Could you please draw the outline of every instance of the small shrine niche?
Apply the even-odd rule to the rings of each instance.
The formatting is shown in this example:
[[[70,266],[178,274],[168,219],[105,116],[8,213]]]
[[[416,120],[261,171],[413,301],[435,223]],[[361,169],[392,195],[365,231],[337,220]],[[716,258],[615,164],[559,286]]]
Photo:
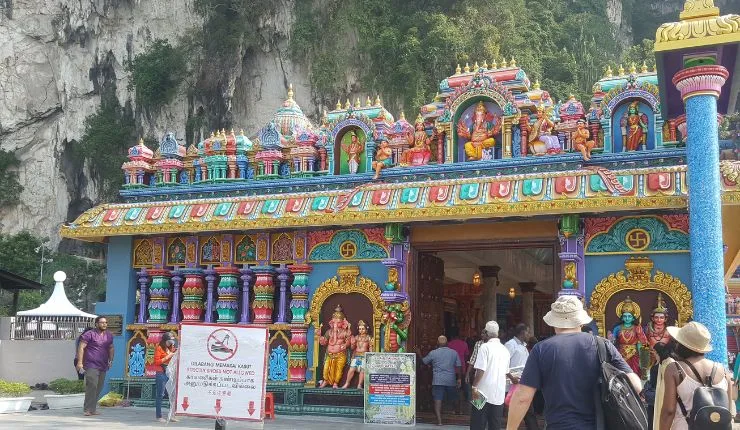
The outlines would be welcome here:
[[[655,149],[656,136],[655,135],[655,115],[651,107],[639,99],[633,99],[619,105],[612,115],[612,132],[614,148],[614,152],[626,152]]]
[[[492,160],[496,158],[502,158],[501,134],[503,110],[495,103],[487,100],[477,100],[463,108],[454,124],[457,145],[456,156],[459,161],[473,161]]]
[[[366,165],[365,160],[367,155],[366,150],[367,134],[361,127],[351,126],[341,130],[335,141],[335,153],[334,175],[345,174],[353,174],[366,172]]]

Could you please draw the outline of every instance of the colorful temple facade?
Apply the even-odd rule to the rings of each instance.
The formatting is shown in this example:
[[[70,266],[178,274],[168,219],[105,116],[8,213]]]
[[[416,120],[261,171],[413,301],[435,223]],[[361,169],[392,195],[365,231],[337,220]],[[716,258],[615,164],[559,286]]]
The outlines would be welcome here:
[[[498,266],[483,266],[471,285],[443,286],[444,270],[432,251],[459,249],[513,249],[532,244],[554,250],[554,285],[520,282],[508,295],[520,297],[521,318],[541,336],[548,334],[538,321],[557,294],[572,294],[584,299],[602,335],[611,334],[628,355],[632,337],[645,346],[662,340],[662,325],[697,320],[707,325],[713,333],[713,359],[728,361],[726,287],[740,284],[740,164],[736,152],[720,159],[717,125],[722,114],[734,111],[739,80],[740,16],[721,16],[709,1],[687,3],[678,22],[661,26],[656,35],[657,67],[619,67],[594,84],[590,107],[572,98],[558,104],[513,61],[460,67],[440,83],[438,94],[410,123],[402,115],[396,120],[379,99],[340,103],[314,125],[295,102],[292,87],[271,121],[254,136],[223,130],[186,149],[170,132],[155,151],[140,142],[130,149],[120,203],[96,206],[62,229],[62,237],[108,243],[107,300],[96,307],[96,314],[122,314],[126,331],[116,338],[116,350],[126,352],[109,373],[114,389],[127,390],[142,404],[153,403],[153,347],[163,333],[186,321],[258,325],[270,328],[268,390],[275,393],[278,412],[361,415],[363,398],[360,390],[324,388],[345,385],[352,351],[408,351],[415,346],[427,351],[444,330],[445,297],[456,296],[461,325],[470,335],[501,310],[507,291],[498,291]],[[650,358],[640,354],[631,361],[639,369]],[[626,313],[647,326],[626,323]]]

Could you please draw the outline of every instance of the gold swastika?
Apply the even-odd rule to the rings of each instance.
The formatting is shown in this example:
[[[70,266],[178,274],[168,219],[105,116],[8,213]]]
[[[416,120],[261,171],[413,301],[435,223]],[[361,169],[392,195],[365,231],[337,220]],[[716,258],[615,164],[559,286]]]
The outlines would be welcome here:
[[[651,238],[648,232],[642,229],[633,229],[626,234],[625,241],[629,248],[634,251],[641,251],[646,249],[650,245]]]

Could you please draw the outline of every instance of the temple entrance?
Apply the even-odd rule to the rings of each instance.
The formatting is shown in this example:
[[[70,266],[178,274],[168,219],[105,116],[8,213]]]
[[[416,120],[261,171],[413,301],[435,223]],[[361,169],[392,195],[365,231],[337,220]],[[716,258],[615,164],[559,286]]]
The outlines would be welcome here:
[[[415,298],[413,342],[424,355],[436,347],[438,336],[444,334],[451,340],[456,338],[467,344],[466,362],[487,320],[496,320],[499,324],[502,341],[508,340],[514,327],[521,322],[530,326],[534,341],[552,335],[552,330],[541,321],[559,289],[560,268],[555,242],[537,242],[530,245],[515,244],[493,248],[482,246],[449,247],[436,250],[424,249],[416,252],[414,294]],[[432,368],[419,363],[417,367],[417,402],[420,421],[433,420],[433,401],[431,396]],[[445,422],[468,423],[470,407],[462,390],[460,406],[450,401],[444,406]],[[460,415],[455,414],[459,408]]]

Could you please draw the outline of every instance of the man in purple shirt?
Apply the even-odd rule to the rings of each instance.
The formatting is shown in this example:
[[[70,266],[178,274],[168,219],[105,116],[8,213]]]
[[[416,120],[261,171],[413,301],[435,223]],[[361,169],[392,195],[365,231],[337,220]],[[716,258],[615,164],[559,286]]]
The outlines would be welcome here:
[[[96,329],[87,331],[81,336],[77,353],[77,371],[85,373],[85,387],[84,416],[99,415],[96,409],[98,400],[105,380],[106,372],[111,366],[114,355],[113,336],[107,329],[107,319],[99,315],[95,320]]]

